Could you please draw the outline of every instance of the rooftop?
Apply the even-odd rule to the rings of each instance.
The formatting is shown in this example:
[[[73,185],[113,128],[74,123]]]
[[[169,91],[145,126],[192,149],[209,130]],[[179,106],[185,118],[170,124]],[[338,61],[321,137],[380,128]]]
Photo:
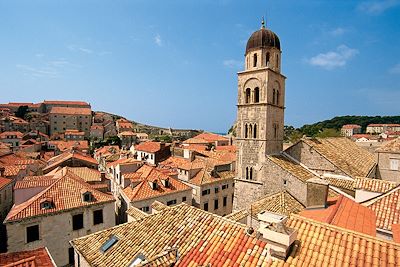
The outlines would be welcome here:
[[[42,247],[37,249],[27,251],[23,251],[8,253],[0,254],[0,266],[7,267],[46,267],[56,267],[56,266],[47,249]]]
[[[257,238],[255,234],[250,235],[246,233],[246,226],[216,215],[184,204],[166,208],[158,213],[148,216],[138,221],[124,224],[83,237],[71,241],[72,245],[85,259],[91,266],[113,266],[117,263],[121,266],[129,266],[139,254],[150,260],[166,254],[170,249],[177,249],[179,256],[175,266],[283,266],[285,262],[281,260],[272,260],[266,242]],[[291,215],[286,225],[298,231],[297,239],[286,261],[287,266],[364,266],[368,265],[379,266],[395,266],[400,260],[400,246],[395,243],[325,223],[295,215]],[[100,252],[100,247],[114,235],[119,240],[105,252]],[[158,266],[153,261],[146,266]]]
[[[90,108],[86,108],[68,107],[58,107],[56,106],[51,108],[50,114],[55,114],[74,115],[91,115],[91,110]]]
[[[399,137],[395,139],[382,146],[377,149],[376,148],[376,152],[394,153],[400,153],[400,137]]]
[[[77,208],[115,201],[113,197],[107,194],[98,191],[94,189],[80,178],[68,170],[67,173],[54,181],[43,190],[19,205],[14,205],[7,216],[4,222],[20,221],[32,217],[52,214]],[[48,209],[41,209],[40,202],[44,199],[52,199],[52,207]],[[91,201],[83,201],[81,193],[82,189],[89,192],[93,195]],[[43,186],[43,179],[48,179],[48,177],[43,176],[42,180],[40,179],[32,181],[37,183],[39,187]]]
[[[142,167],[138,169],[135,173],[139,175],[134,178],[135,181],[139,181],[139,183],[133,187],[134,186],[127,186],[123,191],[126,196],[132,201],[137,201],[145,199],[152,198],[181,191],[191,190],[191,188],[180,181],[166,175],[155,168],[147,165],[143,165]],[[169,186],[164,186],[161,180],[169,180]],[[151,188],[149,182],[153,182],[157,184],[155,189]]]
[[[375,192],[380,193],[384,193],[396,187],[398,184],[394,182],[377,179],[368,178],[362,177],[356,177],[355,182],[354,188],[357,189],[361,189],[367,191]]]
[[[304,167],[298,163],[294,161],[283,155],[271,155],[266,157],[279,166],[304,182],[311,178],[314,178],[315,176],[312,172],[308,170]]]
[[[328,203],[328,207],[325,209],[315,209],[305,210],[300,213],[300,215],[309,218],[344,228],[366,234],[373,236],[376,236],[376,217],[374,211],[352,200],[341,195],[335,200]]]
[[[160,143],[162,142],[157,142],[149,141],[147,142],[143,142],[135,146],[135,150],[138,151],[142,151],[150,153],[155,153],[161,150],[164,145],[164,144]]]
[[[313,148],[321,155],[346,174],[354,178],[358,176],[361,177],[366,177],[376,165],[375,158],[371,153],[364,149],[359,147],[355,142],[343,137],[334,137],[330,138],[316,138],[312,139],[306,138],[300,140]]]

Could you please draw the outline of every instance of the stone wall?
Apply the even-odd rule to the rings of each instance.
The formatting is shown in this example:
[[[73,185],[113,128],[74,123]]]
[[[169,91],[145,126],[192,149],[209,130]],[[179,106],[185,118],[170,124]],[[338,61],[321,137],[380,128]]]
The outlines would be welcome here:
[[[115,225],[114,207],[114,203],[113,202],[100,205],[94,205],[52,215],[36,217],[17,222],[10,223],[6,223],[8,239],[8,252],[14,252],[24,250],[30,250],[42,247],[47,247],[54,260],[58,266],[64,266],[68,264],[69,258],[68,250],[71,246],[69,243],[70,240],[98,231],[109,228]],[[39,224],[39,240],[28,243],[26,241],[26,227],[30,226]],[[80,213],[84,213],[84,228],[79,230],[72,231],[72,216]],[[93,225],[93,211],[103,208],[103,224]]]
[[[400,183],[400,154],[394,153],[378,153],[378,169],[377,174],[378,178],[385,180],[392,181],[399,183]],[[397,170],[391,170],[390,167],[390,161],[393,159],[398,159],[399,161],[399,169]]]

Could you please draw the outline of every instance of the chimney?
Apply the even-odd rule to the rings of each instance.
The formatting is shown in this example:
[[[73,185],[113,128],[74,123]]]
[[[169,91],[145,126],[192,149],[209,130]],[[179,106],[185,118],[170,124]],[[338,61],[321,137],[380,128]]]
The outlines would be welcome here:
[[[102,172],[100,173],[101,181],[104,181],[106,178],[106,173],[104,172]]]
[[[312,178],[306,181],[307,187],[307,197],[306,195],[307,204],[306,202],[307,209],[313,209],[326,208],[327,206],[327,200],[328,194],[329,184],[326,180],[316,178]]]
[[[5,167],[0,167],[0,175],[1,177],[5,177]]]
[[[262,235],[261,239],[264,239],[270,246],[270,253],[272,257],[284,260],[286,259],[290,252],[292,244],[293,244],[297,237],[297,231],[298,230],[286,227],[285,223],[286,223],[288,217],[275,213],[264,211],[257,215],[260,222],[260,226],[258,232]]]
[[[168,188],[170,183],[169,184],[169,179],[168,178],[166,179],[161,179],[161,181],[164,187]]]

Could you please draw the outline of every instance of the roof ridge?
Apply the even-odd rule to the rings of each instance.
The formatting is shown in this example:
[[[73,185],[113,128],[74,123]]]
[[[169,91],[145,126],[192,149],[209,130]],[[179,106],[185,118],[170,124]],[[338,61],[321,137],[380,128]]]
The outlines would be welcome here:
[[[400,184],[397,185],[397,186],[386,192],[371,199],[366,200],[359,203],[367,207],[373,204],[381,199],[386,197],[394,193],[400,189]]]
[[[327,228],[331,228],[331,229],[339,231],[343,233],[349,233],[360,236],[365,239],[388,243],[397,247],[400,249],[400,244],[393,241],[376,236],[373,236],[345,228],[335,225],[324,222],[319,221],[296,214],[294,214],[294,213],[290,215],[291,220],[292,218],[297,219],[315,224],[321,225]]]

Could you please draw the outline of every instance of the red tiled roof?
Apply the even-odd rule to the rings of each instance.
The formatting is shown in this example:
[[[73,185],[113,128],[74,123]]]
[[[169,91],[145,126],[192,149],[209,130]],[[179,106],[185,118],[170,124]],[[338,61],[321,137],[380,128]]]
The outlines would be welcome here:
[[[146,142],[143,142],[135,146],[135,150],[138,151],[142,151],[150,153],[155,153],[161,150],[161,143],[159,142],[155,142],[150,141]]]
[[[374,211],[365,207],[358,203],[350,199],[340,195],[337,200],[332,203],[328,208],[321,210],[322,209],[306,210],[302,211],[299,215],[309,218],[334,225],[351,230],[363,233],[374,236],[376,236],[376,217]]]
[[[366,126],[369,127],[382,127],[386,126],[393,127],[400,127],[400,124],[370,124]]]
[[[217,134],[211,133],[202,133],[198,135],[193,138],[199,139],[203,139],[210,142],[221,141],[226,141],[229,139],[225,137]]]
[[[55,105],[59,104],[70,105],[85,105],[89,106],[90,105],[86,102],[82,101],[65,101],[49,100],[44,100],[44,102],[42,103],[46,104]]]
[[[138,160],[137,160],[133,158],[121,158],[123,159],[119,159],[115,161],[111,162],[106,165],[107,168],[114,167],[116,167],[119,163],[120,165],[124,164],[141,163],[143,162]]]
[[[42,247],[40,248],[28,251],[23,251],[8,253],[0,254],[0,266],[7,267],[56,267],[56,266],[51,257],[47,249]]]
[[[84,108],[66,107],[52,107],[50,114],[56,114],[75,115],[91,115],[91,109],[89,108]]]
[[[23,137],[23,134],[21,132],[17,131],[7,131],[9,132],[4,132],[0,133],[0,138],[5,139],[7,139],[7,136],[14,135],[19,139]]]
[[[72,140],[70,141],[49,141],[49,144],[52,145],[56,146],[61,152],[67,150],[71,150],[72,148],[76,148],[80,150],[87,150],[89,149],[89,145],[87,140],[82,140],[78,141]]]
[[[373,199],[365,202],[363,204],[375,212],[377,220],[376,221],[376,227],[380,229],[391,231],[393,224],[400,224],[400,185],[384,194]]]
[[[68,160],[73,158],[81,161],[93,164],[98,164],[96,160],[93,158],[87,155],[85,155],[76,151],[72,152],[71,151],[67,151],[63,153],[54,157],[49,160],[48,159],[47,165],[43,170],[43,171],[50,170]]]
[[[361,126],[356,124],[345,124],[347,125],[343,125],[342,128],[343,129],[354,129],[361,128]]]
[[[368,178],[360,177],[356,177],[355,182],[354,188],[357,189],[361,189],[367,191],[382,193],[384,193],[396,187],[398,184],[394,182],[390,181]]]
[[[140,176],[133,179],[142,181],[134,187],[128,186],[123,190],[126,196],[132,201],[137,201],[145,199],[152,198],[181,191],[191,190],[191,188],[178,180],[173,178],[166,175],[162,172],[155,168],[147,165],[144,165],[136,171]],[[169,180],[170,186],[166,187],[162,184],[161,180]],[[157,188],[153,189],[150,187],[149,182],[154,182],[157,184]],[[129,176],[133,178],[133,174]]]
[[[96,150],[95,149],[95,153],[96,157],[100,155],[101,154],[103,156],[111,155],[119,152],[119,148],[116,144],[115,146],[105,146],[100,148]]]
[[[7,178],[1,177],[0,178],[0,190],[7,186],[8,185],[12,182],[12,180]]]
[[[5,222],[18,221],[35,216],[40,216],[77,208],[115,201],[113,197],[96,190],[73,173],[68,171],[66,174],[59,178],[47,188],[28,200],[18,205],[14,205],[5,219]],[[40,204],[41,200],[45,198],[53,200],[53,207],[49,209],[41,209]],[[83,201],[81,193],[82,189],[89,192],[93,195],[92,201],[88,202]]]
[[[124,131],[120,133],[119,134],[119,135],[124,136],[135,136],[136,134],[131,131]]]
[[[393,224],[392,227],[393,238],[394,242],[399,243],[400,243],[400,224]]]

